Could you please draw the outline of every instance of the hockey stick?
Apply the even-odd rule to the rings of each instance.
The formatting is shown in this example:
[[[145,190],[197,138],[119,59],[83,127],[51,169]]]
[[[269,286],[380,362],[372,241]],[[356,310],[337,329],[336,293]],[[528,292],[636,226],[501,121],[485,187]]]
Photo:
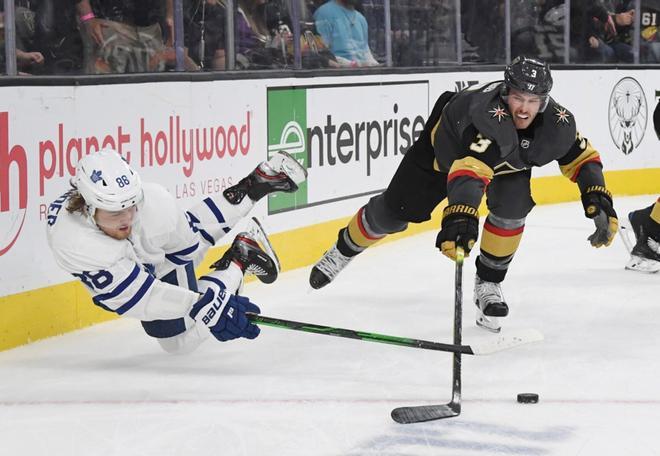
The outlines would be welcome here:
[[[380,343],[415,348],[471,355],[486,355],[494,353],[521,345],[542,340],[542,334],[535,330],[527,330],[516,333],[512,332],[500,335],[492,340],[470,345],[448,344],[422,340],[347,329],[300,322],[270,317],[248,312],[246,314],[249,320],[256,324],[299,331]]]
[[[447,418],[455,417],[459,415],[461,411],[461,353],[456,351],[453,355],[452,388],[452,399],[448,404],[421,406],[400,407],[392,410],[391,415],[392,419],[397,422],[403,424],[415,423]],[[462,271],[464,259],[464,251],[462,247],[457,247],[455,266],[455,301],[454,324],[454,345],[460,345],[462,338]]]

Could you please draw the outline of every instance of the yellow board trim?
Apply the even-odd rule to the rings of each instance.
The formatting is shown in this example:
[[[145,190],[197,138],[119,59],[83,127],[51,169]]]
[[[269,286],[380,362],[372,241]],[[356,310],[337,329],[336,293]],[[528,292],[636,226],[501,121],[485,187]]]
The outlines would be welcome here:
[[[88,293],[80,283],[74,281],[66,283],[7,296],[0,297],[0,350],[4,350],[116,318],[114,314],[104,311],[92,303]],[[308,266],[317,261],[320,256],[336,239],[337,231],[349,223],[350,216],[269,236],[282,263],[283,271]],[[615,196],[620,195],[660,194],[660,168],[605,172],[607,187]],[[577,185],[562,176],[532,178],[532,193],[537,204],[548,204],[580,200]],[[438,229],[444,204],[435,210],[431,221],[420,224],[410,224],[407,231],[384,237],[381,244],[426,231]],[[216,248],[209,252],[199,270],[205,270],[220,255],[224,248]],[[486,214],[486,209],[483,203],[479,213]]]

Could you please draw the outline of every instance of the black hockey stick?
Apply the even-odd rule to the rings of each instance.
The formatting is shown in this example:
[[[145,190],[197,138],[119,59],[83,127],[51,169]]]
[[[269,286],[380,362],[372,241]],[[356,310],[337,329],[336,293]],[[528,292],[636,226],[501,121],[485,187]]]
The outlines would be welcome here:
[[[392,419],[397,422],[403,424],[415,423],[447,418],[455,417],[459,415],[461,411],[461,352],[454,352],[453,357],[452,390],[452,399],[448,404],[421,406],[400,407],[392,410],[391,415]],[[458,246],[455,265],[455,301],[454,324],[454,344],[460,346],[462,339],[462,270],[464,259],[464,249]]]
[[[528,343],[542,340],[542,336],[537,330],[527,330],[516,333],[511,332],[483,342],[471,345],[449,344],[361,331],[320,325],[311,323],[306,323],[270,317],[248,312],[246,314],[249,320],[256,324],[312,333],[401,346],[415,348],[473,355],[487,355]]]

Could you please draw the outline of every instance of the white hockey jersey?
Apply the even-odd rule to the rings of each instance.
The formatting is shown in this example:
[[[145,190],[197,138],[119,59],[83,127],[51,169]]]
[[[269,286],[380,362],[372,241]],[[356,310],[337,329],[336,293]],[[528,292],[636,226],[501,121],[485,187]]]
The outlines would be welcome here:
[[[143,184],[144,198],[137,206],[137,213],[130,237],[125,240],[117,240],[103,233],[90,217],[67,211],[69,192],[49,205],[47,220],[48,241],[57,262],[62,268],[81,280],[92,294],[94,303],[109,311],[147,321],[173,319],[186,316],[193,303],[199,299],[194,271],[208,249],[233,227],[254,205],[248,197],[239,205],[231,205],[220,195],[208,197],[187,211],[178,208],[176,201],[163,187],[156,184]],[[158,280],[169,274],[176,274],[178,286]]]

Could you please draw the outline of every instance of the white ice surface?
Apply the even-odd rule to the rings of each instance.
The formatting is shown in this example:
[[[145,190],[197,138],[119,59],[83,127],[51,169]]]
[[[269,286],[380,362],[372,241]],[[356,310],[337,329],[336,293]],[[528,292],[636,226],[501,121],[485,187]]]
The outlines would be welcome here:
[[[522,244],[503,288],[512,312],[504,321],[504,328],[537,328],[545,334],[545,341],[489,356],[463,357],[463,412],[458,418],[416,425],[398,425],[389,418],[393,407],[449,402],[451,392],[451,354],[349,340],[265,327],[257,340],[220,343],[210,340],[191,355],[176,357],[163,353],[134,320],[122,319],[0,353],[0,455],[386,455],[581,455],[660,455],[660,298],[660,275],[645,275],[623,270],[628,257],[619,239],[610,248],[594,249],[585,241],[593,226],[577,203],[536,208],[529,217]],[[311,292],[307,283],[308,268],[285,273],[274,285],[249,284],[244,292],[269,316],[451,343],[453,312],[453,265],[433,248],[435,233],[430,232],[366,251],[325,290]],[[465,266],[464,343],[491,336],[473,325],[472,285],[475,269],[472,257]],[[617,199],[619,215],[652,203],[653,196]],[[515,403],[517,392],[539,392],[541,402],[535,405]]]

